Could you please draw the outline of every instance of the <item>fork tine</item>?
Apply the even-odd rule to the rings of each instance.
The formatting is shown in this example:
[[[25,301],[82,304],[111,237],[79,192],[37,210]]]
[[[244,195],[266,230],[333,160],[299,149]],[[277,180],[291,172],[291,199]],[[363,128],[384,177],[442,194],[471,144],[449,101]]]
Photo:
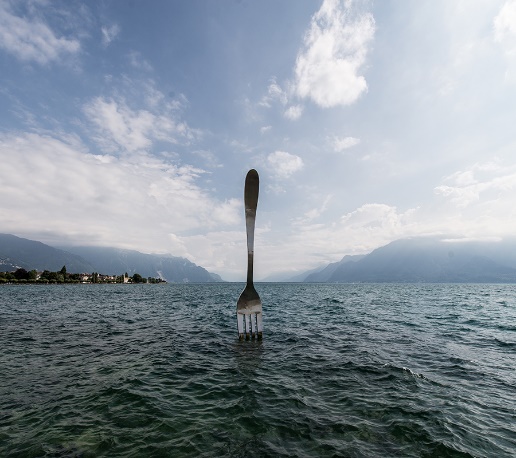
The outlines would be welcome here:
[[[257,335],[258,339],[262,339],[263,328],[262,319],[262,314],[263,313],[260,312],[256,313],[257,325]]]
[[[250,322],[250,314],[245,314],[246,332],[246,340],[249,340],[250,338],[250,327],[251,329]]]
[[[244,318],[245,316],[243,314],[237,313],[237,318],[238,328],[239,338],[241,341],[244,337],[245,328],[244,323]]]
[[[251,322],[251,337],[254,339],[256,335],[256,318],[257,314],[253,313],[250,314]]]

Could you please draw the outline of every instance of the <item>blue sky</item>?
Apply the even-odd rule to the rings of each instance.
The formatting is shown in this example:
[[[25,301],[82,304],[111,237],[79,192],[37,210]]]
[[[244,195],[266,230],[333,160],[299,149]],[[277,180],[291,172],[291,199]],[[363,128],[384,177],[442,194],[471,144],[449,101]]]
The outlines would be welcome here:
[[[248,169],[257,168],[261,179],[255,248],[255,276],[260,279],[279,272],[295,273],[353,254],[362,254],[398,238],[422,235],[441,235],[446,238],[495,239],[516,234],[516,0],[394,1],[230,0],[152,1],[106,0],[101,2],[0,0],[0,231],[56,245],[113,246],[183,256],[231,281],[245,279],[246,256],[242,182]]]

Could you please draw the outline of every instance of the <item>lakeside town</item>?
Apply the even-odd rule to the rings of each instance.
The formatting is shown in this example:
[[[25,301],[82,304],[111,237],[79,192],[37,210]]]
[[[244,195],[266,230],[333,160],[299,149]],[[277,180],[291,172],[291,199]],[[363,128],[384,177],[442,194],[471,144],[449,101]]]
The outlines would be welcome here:
[[[149,283],[153,284],[162,283],[167,283],[162,278],[144,277],[137,273],[135,273],[130,277],[127,272],[121,275],[108,275],[95,272],[89,273],[68,273],[64,265],[61,270],[55,272],[46,270],[42,271],[38,271],[34,269],[29,271],[23,268],[19,268],[12,272],[0,272],[0,284],[24,284],[29,283],[34,284],[60,284],[64,283],[79,284],[142,284]]]

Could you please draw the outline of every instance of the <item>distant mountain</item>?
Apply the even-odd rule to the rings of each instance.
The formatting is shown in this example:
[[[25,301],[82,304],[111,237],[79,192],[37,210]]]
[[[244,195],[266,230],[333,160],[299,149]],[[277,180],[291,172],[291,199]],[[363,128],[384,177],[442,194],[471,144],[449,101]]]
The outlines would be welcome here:
[[[217,282],[224,282],[224,281],[221,277],[221,276],[215,273],[211,272],[209,272],[210,275],[212,279],[212,281]]]
[[[109,274],[120,275],[126,272],[131,276],[136,272],[145,277],[158,277],[170,282],[182,283],[187,282],[217,282],[224,281],[216,274],[210,273],[205,269],[183,258],[169,255],[158,255],[144,254],[136,251],[111,248],[87,247],[78,247],[54,248],[39,242],[14,236],[9,234],[0,234],[0,271],[13,271],[19,268],[30,269],[55,271],[59,271],[64,265],[69,273],[86,273],[97,272],[103,274]]]
[[[259,281],[268,282],[326,282],[335,269],[337,267],[342,263],[356,261],[363,258],[366,255],[347,255],[340,261],[333,263],[319,266],[313,269],[294,274],[287,272],[273,274]]]
[[[206,269],[195,264],[184,258],[167,255],[154,255],[141,253],[137,251],[113,248],[95,247],[83,247],[63,247],[65,250],[78,255],[92,264],[97,272],[107,274],[111,273],[116,274],[121,274],[127,272],[131,277],[134,273],[138,273],[144,277],[158,277],[171,282],[181,283],[190,282],[218,282],[223,280],[218,275],[209,273]]]
[[[93,266],[79,256],[68,252],[51,247],[40,242],[18,237],[8,234],[0,234],[0,271],[11,271],[21,268],[28,270],[35,269],[39,271],[47,270],[52,271],[58,271],[65,265],[68,272],[91,272],[94,270]]]
[[[357,262],[342,263],[336,267],[326,281],[331,282],[511,282],[516,282],[516,240],[510,240],[495,242],[477,242],[447,241],[434,238],[414,238],[395,241],[385,246],[375,250]]]
[[[328,264],[326,267],[315,272],[307,273],[303,281],[306,282],[327,282],[331,277],[335,271],[343,265],[349,263],[354,263],[364,258],[366,255],[348,255],[343,257],[340,261]]]
[[[315,272],[325,268],[324,265],[309,271],[304,271],[300,273],[294,274],[291,272],[285,272],[275,273],[268,276],[260,280],[260,282],[303,282],[306,277],[309,273]]]

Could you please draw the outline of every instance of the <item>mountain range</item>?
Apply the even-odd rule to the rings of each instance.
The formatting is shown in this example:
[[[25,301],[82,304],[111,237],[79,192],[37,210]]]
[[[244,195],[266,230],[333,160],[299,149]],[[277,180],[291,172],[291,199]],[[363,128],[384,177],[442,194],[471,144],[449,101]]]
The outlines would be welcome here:
[[[394,241],[363,256],[345,256],[341,261],[324,266],[289,279],[289,281],[346,283],[355,282],[432,282],[487,283],[491,282],[516,283],[516,239],[509,239],[498,241],[471,241],[456,239],[455,240],[427,237],[418,237]]]
[[[516,238],[494,241],[474,241],[428,237],[416,237],[407,239],[396,240],[365,255],[343,257],[340,261],[321,266],[293,277],[284,274],[267,280],[272,281],[321,282],[341,283],[362,282],[448,282],[487,283],[491,282],[516,283]],[[144,254],[137,251],[114,248],[88,247],[65,247],[55,248],[36,241],[25,239],[8,234],[0,234],[0,270],[12,271],[18,268],[58,271],[65,265],[68,272],[113,274],[120,275],[127,272],[130,276],[137,272],[144,277],[157,277],[172,282],[212,282],[223,281],[220,277],[184,258],[167,255]]]
[[[87,273],[96,272],[104,274],[121,275],[127,272],[130,276],[137,273],[145,277],[156,277],[171,282],[181,283],[188,282],[218,282],[223,280],[218,275],[214,274],[184,258],[165,255],[144,254],[137,251],[113,248],[93,247],[65,247],[55,248],[36,241],[22,238],[9,234],[0,234],[0,271],[11,271],[21,268],[28,270],[35,269],[39,271],[47,270],[52,271],[58,271],[65,265],[69,273]]]

